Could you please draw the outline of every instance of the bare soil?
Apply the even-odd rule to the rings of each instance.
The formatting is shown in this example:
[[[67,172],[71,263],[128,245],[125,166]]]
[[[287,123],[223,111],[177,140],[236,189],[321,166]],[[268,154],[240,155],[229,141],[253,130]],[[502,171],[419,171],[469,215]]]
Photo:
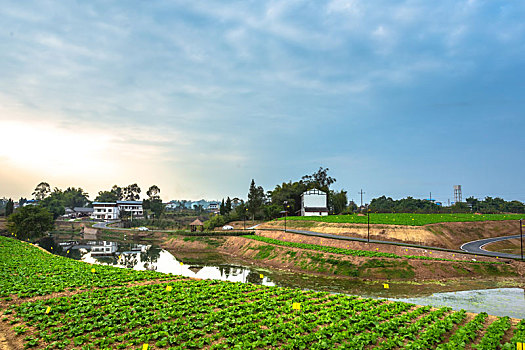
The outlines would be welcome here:
[[[431,224],[423,226],[386,225],[370,224],[370,238],[373,239],[408,243],[452,249],[458,249],[464,243],[478,239],[510,235],[519,233],[519,222],[515,221],[488,221],[484,222],[459,222]],[[367,224],[328,223],[309,221],[287,221],[288,228],[355,237],[366,238],[368,234]],[[264,229],[283,229],[284,225],[283,221],[270,221],[258,227]]]

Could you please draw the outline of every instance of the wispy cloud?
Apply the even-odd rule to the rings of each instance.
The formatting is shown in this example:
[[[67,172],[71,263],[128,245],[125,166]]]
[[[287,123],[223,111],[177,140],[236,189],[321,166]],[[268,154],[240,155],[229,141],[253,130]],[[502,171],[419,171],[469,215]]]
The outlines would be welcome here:
[[[336,0],[323,2],[293,1],[198,2],[185,0],[173,2],[59,2],[7,3],[0,7],[0,102],[3,106],[0,122],[17,122],[24,126],[38,121],[60,134],[104,136],[107,152],[120,154],[121,160],[113,160],[114,172],[127,174],[121,178],[111,172],[106,178],[130,179],[141,177],[150,182],[162,181],[165,196],[243,195],[246,189],[239,185],[259,175],[266,187],[316,167],[313,163],[338,164],[340,183],[366,182],[378,161],[388,159],[393,175],[402,168],[395,160],[405,160],[395,149],[415,151],[413,161],[423,166],[434,159],[443,160],[452,148],[461,153],[465,147],[475,147],[482,152],[500,148],[496,140],[490,147],[479,138],[466,142],[459,130],[448,133],[447,123],[459,119],[467,125],[476,124],[481,115],[487,121],[487,132],[507,136],[523,124],[521,98],[525,49],[525,6],[518,2],[443,1],[439,2]],[[426,149],[427,140],[413,135],[417,133],[448,135],[434,142],[448,147]],[[357,171],[354,164],[340,159],[362,159],[367,166]],[[380,193],[393,183],[374,178]],[[465,160],[464,169],[480,169],[477,164]],[[512,130],[494,121],[503,119],[513,125]],[[483,101],[506,101],[486,107]],[[459,101],[468,101],[468,106],[454,106]],[[495,181],[480,187],[501,186]],[[77,173],[79,185],[87,178]],[[514,176],[509,175],[506,182],[512,183]],[[10,191],[7,184],[0,192]],[[393,139],[397,147],[389,147]]]

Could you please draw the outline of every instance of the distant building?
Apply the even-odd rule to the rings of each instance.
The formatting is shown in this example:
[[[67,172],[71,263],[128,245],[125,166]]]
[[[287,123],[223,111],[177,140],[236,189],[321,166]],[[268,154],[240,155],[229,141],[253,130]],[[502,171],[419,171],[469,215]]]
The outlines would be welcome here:
[[[91,218],[95,219],[104,220],[115,220],[119,218],[119,211],[117,203],[107,202],[93,202],[93,212]]]
[[[327,198],[327,194],[324,192],[317,189],[313,189],[303,193],[301,196],[301,216],[328,216]]]
[[[145,214],[143,212],[142,201],[117,201],[117,206],[120,212],[124,211],[130,213],[131,217],[141,217]]]
[[[137,217],[141,217],[144,215],[141,201],[119,201],[115,202],[93,202],[93,212],[90,216],[94,219],[107,220],[117,220],[122,212],[127,212],[132,218]]]

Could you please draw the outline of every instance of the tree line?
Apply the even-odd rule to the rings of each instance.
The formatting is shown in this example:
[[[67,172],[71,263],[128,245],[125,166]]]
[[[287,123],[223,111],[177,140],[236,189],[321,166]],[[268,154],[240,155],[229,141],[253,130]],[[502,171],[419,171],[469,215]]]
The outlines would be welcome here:
[[[480,213],[484,214],[497,213],[525,213],[525,204],[519,201],[506,201],[501,198],[497,198],[487,197],[483,200],[472,197],[467,198],[464,202],[459,202],[449,207],[444,207],[428,200],[417,199],[410,197],[397,200],[384,196],[372,199],[368,208],[371,212],[386,213],[472,213]]]

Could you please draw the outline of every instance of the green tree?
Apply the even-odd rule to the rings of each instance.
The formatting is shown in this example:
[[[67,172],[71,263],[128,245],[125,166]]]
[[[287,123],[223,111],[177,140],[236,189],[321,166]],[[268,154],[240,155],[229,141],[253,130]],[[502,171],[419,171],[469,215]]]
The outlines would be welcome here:
[[[63,193],[63,203],[64,207],[70,208],[72,209],[76,207],[85,207],[89,202],[88,198],[89,194],[85,192],[82,188],[68,187]]]
[[[221,203],[220,204],[220,211],[219,209],[220,215],[224,215],[226,214],[226,210],[224,198],[223,198]]]
[[[320,167],[319,170],[311,175],[306,175],[301,178],[307,186],[307,189],[311,189],[316,188],[327,193],[328,195],[331,185],[336,182],[336,179],[329,176],[328,175],[329,168],[324,169],[323,167]]]
[[[165,206],[160,199],[151,199],[150,202],[149,206],[151,211],[154,213],[155,217],[157,220],[160,219],[165,209]]]
[[[51,190],[50,185],[46,182],[40,182],[36,187],[33,193],[32,194],[36,200],[42,200],[48,196],[51,192]]]
[[[64,192],[58,188],[55,187],[53,191],[49,195],[39,202],[39,205],[46,208],[49,212],[53,214],[53,219],[57,219],[60,216],[65,214],[64,199]]]
[[[158,186],[154,185],[152,185],[148,190],[146,193],[150,200],[155,199],[160,199],[160,189]],[[137,192],[140,193],[140,192],[141,191]]]
[[[265,197],[264,190],[261,186],[256,186],[254,179],[252,179],[248,195],[248,199],[247,206],[248,211],[252,216],[252,220],[254,220],[256,216],[262,208],[264,201]]]
[[[141,191],[140,187],[135,183],[128,186],[123,189],[123,199],[129,201],[137,201],[140,199],[140,195]]]
[[[42,237],[47,232],[53,229],[54,225],[53,214],[50,213],[45,207],[29,205],[18,209],[18,210],[9,216],[7,220],[7,225],[9,232],[15,234],[17,238],[24,239],[33,239]]]
[[[114,185],[111,190],[111,192],[113,192],[116,197],[116,199],[115,201],[124,199],[123,198],[123,189],[120,187],[116,185]]]
[[[99,190],[98,195],[95,199],[96,202],[115,202],[119,199],[116,193],[112,191],[100,191]]]
[[[225,209],[227,214],[229,214],[232,210],[232,203],[230,197],[227,197],[227,199],[225,205]]]
[[[5,206],[5,216],[8,216],[12,214],[14,210],[14,203],[12,199],[10,198],[7,202]]]
[[[21,197],[18,202],[19,203],[19,207],[22,207],[27,201],[27,199],[23,197]]]
[[[329,198],[329,207],[333,214],[340,214],[344,212],[346,210],[348,201],[347,196],[347,192],[343,190],[339,192],[331,191]]]

